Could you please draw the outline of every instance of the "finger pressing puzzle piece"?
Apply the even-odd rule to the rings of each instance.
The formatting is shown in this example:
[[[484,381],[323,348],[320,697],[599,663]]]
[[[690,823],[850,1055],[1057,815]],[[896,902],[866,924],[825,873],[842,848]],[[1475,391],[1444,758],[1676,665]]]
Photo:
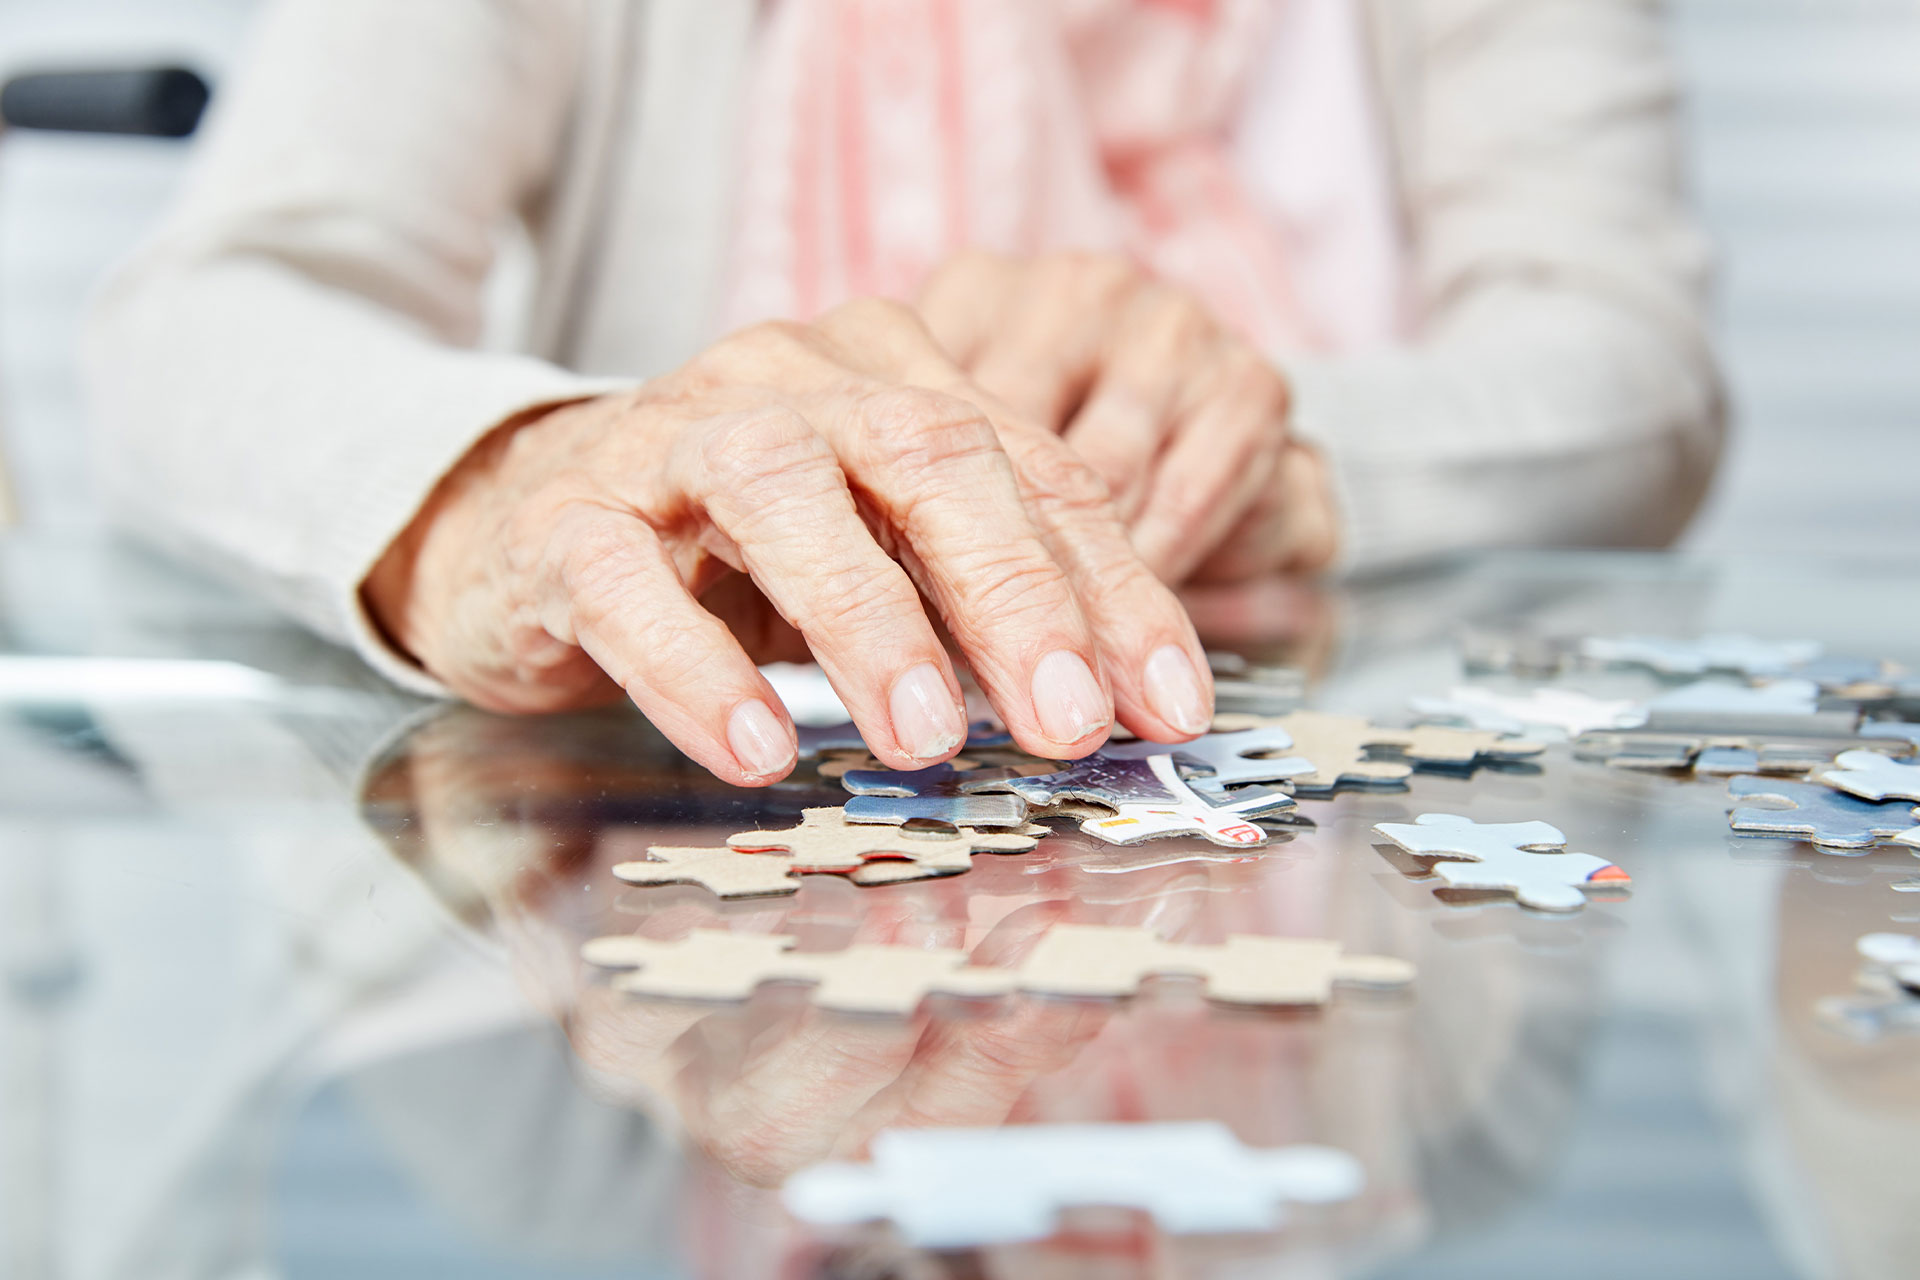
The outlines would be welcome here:
[[[1873,803],[1817,783],[1739,775],[1730,780],[1729,793],[1736,798],[1776,801],[1785,808],[1735,807],[1730,814],[1731,829],[1743,834],[1802,837],[1824,851],[1843,853],[1866,850],[1884,838],[1903,836],[1915,827],[1915,807],[1907,802]]]
[[[1539,821],[1505,824],[1482,824],[1451,814],[1422,814],[1411,824],[1381,823],[1372,828],[1410,854],[1440,858],[1431,871],[1451,889],[1511,890],[1519,904],[1542,911],[1573,912],[1585,906],[1587,888],[1621,888],[1631,882],[1627,873],[1614,864],[1588,854],[1565,852],[1566,836],[1550,824]]]

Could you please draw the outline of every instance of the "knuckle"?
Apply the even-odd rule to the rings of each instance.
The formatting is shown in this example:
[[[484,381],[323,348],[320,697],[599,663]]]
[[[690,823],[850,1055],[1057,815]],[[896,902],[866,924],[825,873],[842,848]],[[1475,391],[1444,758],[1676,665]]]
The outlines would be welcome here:
[[[681,370],[682,376],[697,384],[711,385],[735,381],[765,372],[768,368],[810,358],[817,352],[818,338],[808,325],[797,322],[777,319],[758,322],[724,336],[692,359]]]
[[[1064,606],[1066,591],[1064,574],[1051,560],[1009,549],[991,558],[982,558],[965,566],[966,592],[972,617],[993,619],[997,625],[1018,624],[1023,618],[1055,618]]]
[[[1025,490],[1030,498],[1040,503],[1074,512],[1111,514],[1111,495],[1108,485],[1094,469],[1075,455],[1064,445],[1050,438],[1032,442],[1018,457],[1017,468]]]
[[[769,486],[782,486],[795,477],[831,464],[831,451],[810,424],[797,413],[786,408],[769,407],[712,420],[695,440],[699,472],[705,480],[703,497],[728,496],[750,502],[765,495]]]
[[[856,437],[852,447],[862,470],[870,469],[914,480],[934,479],[958,463],[1001,452],[997,431],[979,410],[967,402],[945,394],[911,388],[892,388],[867,395],[856,418]]]
[[[811,633],[829,632],[842,638],[890,627],[902,609],[914,606],[914,592],[903,573],[893,562],[878,554],[835,565],[819,576],[819,585],[792,606],[790,621],[801,631]]]

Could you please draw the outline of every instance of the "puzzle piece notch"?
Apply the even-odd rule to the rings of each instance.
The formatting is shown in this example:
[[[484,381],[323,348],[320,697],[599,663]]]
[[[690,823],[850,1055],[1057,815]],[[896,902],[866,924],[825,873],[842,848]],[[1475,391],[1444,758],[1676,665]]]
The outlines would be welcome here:
[[[1834,761],[1838,768],[1817,773],[1815,780],[1862,799],[1879,802],[1897,799],[1920,803],[1920,765],[1899,763],[1873,751],[1856,750],[1843,753]]]
[[[811,1001],[821,1008],[858,1013],[911,1014],[929,994],[975,997],[998,996],[1013,990],[1014,975],[1002,969],[968,966],[965,951],[861,943],[835,952],[796,952],[794,937],[696,929],[685,938],[671,943],[634,935],[593,939],[582,948],[583,959],[600,967],[627,970],[614,980],[614,987],[626,993],[657,998],[732,1001],[748,999],[761,983],[788,981],[814,984]]]
[[[794,1216],[818,1226],[845,1226],[887,1219],[910,1245],[930,1249],[981,1247],[1044,1239],[1056,1232],[1061,1211],[1077,1207],[1116,1206],[1144,1210],[1163,1232],[1178,1235],[1267,1231],[1281,1225],[1287,1203],[1334,1203],[1356,1195],[1365,1182],[1359,1162],[1337,1149],[1301,1145],[1267,1150],[1248,1149],[1218,1121],[1176,1123],[1021,1125],[994,1128],[885,1130],[873,1140],[870,1163],[839,1162],[816,1165],[788,1179],[782,1199]]]
[[[1480,824],[1458,815],[1432,813],[1419,815],[1413,824],[1380,823],[1372,829],[1408,853],[1442,859],[1434,864],[1431,873],[1453,889],[1510,890],[1520,904],[1540,911],[1569,912],[1580,910],[1587,903],[1586,887],[1619,888],[1631,883],[1628,874],[1616,865],[1589,854],[1564,852],[1567,837],[1558,829],[1542,821],[1502,824]]]
[[[1903,802],[1876,804],[1817,783],[1739,775],[1729,781],[1729,794],[1735,798],[1779,801],[1791,808],[1734,807],[1729,816],[1730,827],[1740,834],[1800,837],[1824,852],[1858,856],[1883,839],[1914,835],[1914,840],[1903,843],[1920,842],[1920,833],[1914,832],[1916,815],[1913,805]]]

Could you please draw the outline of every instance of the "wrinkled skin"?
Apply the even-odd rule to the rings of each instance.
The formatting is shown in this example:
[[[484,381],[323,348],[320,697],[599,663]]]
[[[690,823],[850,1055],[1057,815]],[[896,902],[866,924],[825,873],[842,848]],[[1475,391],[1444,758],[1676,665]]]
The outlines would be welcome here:
[[[787,775],[796,759],[792,722],[755,662],[809,656],[820,663],[877,756],[893,768],[924,768],[957,752],[967,720],[948,638],[1020,746],[1047,759],[1077,759],[1101,744],[1115,720],[1151,741],[1183,741],[1208,727],[1212,689],[1203,652],[1168,581],[1286,567],[1299,542],[1270,529],[1290,507],[1285,381],[1182,296],[1102,259],[1072,257],[1019,265],[970,254],[932,280],[921,313],[880,300],[849,303],[810,325],[771,323],[732,334],[677,371],[635,390],[540,411],[496,430],[450,474],[366,582],[368,609],[393,640],[460,695],[487,709],[535,712],[590,705],[625,694],[686,753],[729,783],[764,786]]]
[[[972,379],[1015,410],[1054,429],[1104,479],[1139,554],[1164,581],[1239,579],[1278,571],[1309,572],[1324,568],[1334,554],[1334,521],[1319,456],[1289,438],[1290,388],[1281,373],[1250,344],[1226,329],[1188,292],[1150,276],[1122,257],[1062,253],[1024,260],[971,251],[949,261],[929,282],[918,304],[933,334]]]

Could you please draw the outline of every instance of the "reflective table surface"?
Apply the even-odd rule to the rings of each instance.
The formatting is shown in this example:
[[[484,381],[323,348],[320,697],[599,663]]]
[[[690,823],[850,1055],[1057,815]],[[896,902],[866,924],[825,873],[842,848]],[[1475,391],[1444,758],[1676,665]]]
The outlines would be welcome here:
[[[7,981],[0,1025],[0,1238],[9,1277],[591,1277],[1920,1276],[1920,1035],[1851,1036],[1815,1010],[1855,991],[1858,935],[1920,929],[1920,895],[1895,892],[1920,866],[1900,845],[1849,858],[1728,832],[1724,782],[1606,768],[1553,745],[1537,764],[1415,776],[1405,790],[1343,791],[1252,854],[1179,839],[1115,849],[1061,827],[1031,855],[978,857],[967,875],[876,888],[810,875],[793,896],[724,902],[697,886],[623,887],[608,870],[651,844],[710,845],[845,797],[804,762],[791,782],[755,793],[714,783],[631,714],[512,719],[400,697],[344,655],[224,589],[120,545],[0,542],[0,948]],[[1833,652],[1920,664],[1916,566],[1546,554],[1482,559],[1391,582],[1323,591],[1272,584],[1194,602],[1212,645],[1307,670],[1311,705],[1405,723],[1407,698],[1461,683],[1461,627],[1577,634],[1745,632],[1819,639]],[[1170,1237],[1140,1213],[1077,1211],[1045,1242],[917,1252],[884,1226],[814,1231],[785,1214],[776,1187],[806,1165],[860,1155],[883,1128],[1218,1119],[1250,1147],[1323,1142],[1357,1156],[1368,1183],[1350,1203],[1299,1210],[1272,1232]],[[1207,944],[1237,933],[1325,937],[1419,965],[1409,992],[1342,991],[1324,1008],[1266,1013],[1209,1005],[1193,981],[1156,980],[1130,1001],[933,1000],[911,1019],[828,1014],[779,985],[738,1006],[652,1001],[621,996],[578,958],[581,941],[608,932],[676,938],[697,927],[796,936],[809,951],[866,942],[965,948],[977,963],[1013,963],[1057,922],[1148,925],[1175,940]],[[1440,894],[1370,828],[1435,810],[1491,821],[1545,820],[1632,874],[1631,891],[1552,918],[1482,894]],[[1569,686],[1640,697],[1654,678],[1615,671],[1562,677]]]

